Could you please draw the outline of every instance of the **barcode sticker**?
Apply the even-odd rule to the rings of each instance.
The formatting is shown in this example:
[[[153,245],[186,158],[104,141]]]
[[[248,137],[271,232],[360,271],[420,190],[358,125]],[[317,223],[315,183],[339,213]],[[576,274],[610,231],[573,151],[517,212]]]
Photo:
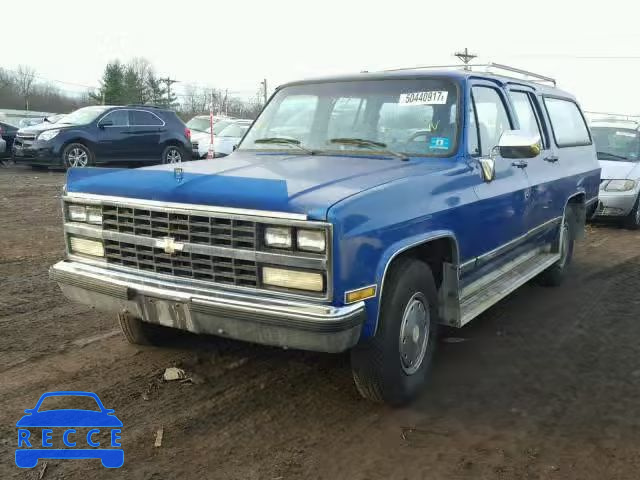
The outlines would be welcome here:
[[[398,103],[400,105],[427,105],[446,104],[448,93],[447,91],[425,91],[421,92],[401,93]]]

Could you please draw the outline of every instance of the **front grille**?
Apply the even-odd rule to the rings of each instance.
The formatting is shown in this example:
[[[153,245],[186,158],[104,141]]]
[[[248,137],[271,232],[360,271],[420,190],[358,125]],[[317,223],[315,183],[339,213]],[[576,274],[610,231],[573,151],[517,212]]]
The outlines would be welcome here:
[[[251,221],[216,217],[205,215],[193,215],[146,209],[119,206],[103,205],[102,209],[104,230],[155,238],[171,237],[177,242],[252,250],[256,250],[256,223]]]
[[[188,252],[178,252],[172,255],[165,253],[163,249],[110,240],[105,240],[105,255],[108,263],[146,271],[192,279],[212,281],[218,283],[238,286],[257,287],[258,283],[256,262],[252,261],[234,259]]]
[[[19,134],[18,134],[15,136],[19,139],[29,140],[33,140],[36,138],[36,134],[34,133],[35,134],[27,133],[29,134],[21,133]]]

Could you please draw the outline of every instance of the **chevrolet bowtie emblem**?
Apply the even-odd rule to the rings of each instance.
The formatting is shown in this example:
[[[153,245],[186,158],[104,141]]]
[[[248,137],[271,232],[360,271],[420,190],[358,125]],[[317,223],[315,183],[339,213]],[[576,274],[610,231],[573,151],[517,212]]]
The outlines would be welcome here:
[[[183,243],[176,242],[174,238],[170,237],[164,237],[164,238],[157,240],[155,245],[156,247],[164,250],[164,252],[172,256],[174,253],[182,251],[184,247]]]

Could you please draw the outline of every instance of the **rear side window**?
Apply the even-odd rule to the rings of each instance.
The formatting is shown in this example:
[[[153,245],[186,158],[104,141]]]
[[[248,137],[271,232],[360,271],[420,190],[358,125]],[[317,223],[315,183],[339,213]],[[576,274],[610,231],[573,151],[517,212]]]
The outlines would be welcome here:
[[[130,110],[130,121],[132,126],[163,126],[163,121],[155,115],[151,113],[146,111],[136,110]]]
[[[544,101],[550,120],[555,140],[558,147],[582,146],[591,144],[591,138],[584,118],[577,104],[570,100],[549,97],[545,97]]]

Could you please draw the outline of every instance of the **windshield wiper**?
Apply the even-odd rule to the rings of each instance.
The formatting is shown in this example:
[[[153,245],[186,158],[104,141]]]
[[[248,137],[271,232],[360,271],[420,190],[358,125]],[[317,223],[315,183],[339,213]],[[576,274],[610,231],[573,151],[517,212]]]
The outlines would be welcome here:
[[[301,145],[300,141],[296,139],[284,137],[268,137],[266,138],[258,139],[253,142],[256,144],[273,144],[292,145],[309,154],[312,155],[316,154],[316,152]]]
[[[334,138],[329,140],[329,143],[335,144],[352,145],[360,147],[376,149],[383,153],[390,155],[405,161],[409,159],[408,157],[398,152],[393,151],[388,149],[386,144],[384,143],[366,139],[356,138]]]
[[[602,151],[598,151],[597,154],[599,156],[601,155],[611,157],[609,158],[623,160],[627,161],[629,159],[628,158],[623,156],[614,154],[607,152]]]

